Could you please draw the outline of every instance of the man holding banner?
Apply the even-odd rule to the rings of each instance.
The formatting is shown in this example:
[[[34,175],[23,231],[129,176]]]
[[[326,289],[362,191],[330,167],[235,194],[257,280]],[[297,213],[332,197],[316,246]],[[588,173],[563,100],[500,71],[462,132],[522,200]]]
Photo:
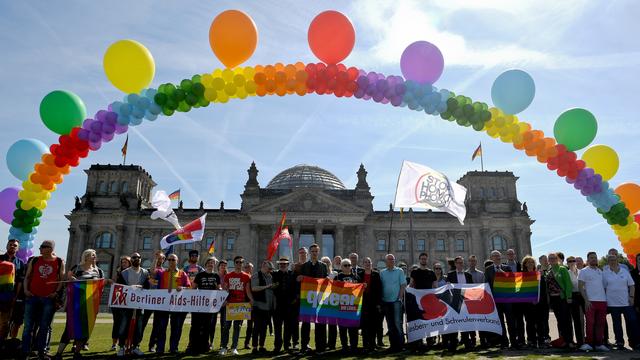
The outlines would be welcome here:
[[[119,349],[116,356],[121,357],[125,355],[125,346],[128,341],[131,346],[130,350],[134,355],[141,356],[144,354],[139,348],[139,344],[142,339],[142,311],[138,310],[125,309],[122,313],[121,322],[118,326],[119,340]],[[149,272],[145,269],[140,267],[141,261],[141,256],[138,252],[131,254],[131,266],[120,273],[116,283],[149,289]]]
[[[183,326],[186,316],[186,312],[176,312],[156,311],[154,322],[158,321],[160,324],[160,331],[158,335],[157,353],[164,353],[166,338],[166,329],[169,321],[171,326],[170,337],[170,345],[169,349],[171,353],[177,353]],[[156,274],[156,279],[158,282],[158,289],[166,289],[171,293],[173,290],[180,291],[184,288],[190,288],[191,284],[187,274],[182,270],[177,268],[177,263],[178,259],[177,255],[172,253],[167,256],[168,268],[158,270]]]
[[[319,260],[319,246],[316,244],[312,244],[309,248],[309,252],[311,256],[310,260],[301,265],[300,274],[297,278],[297,281],[302,283],[303,277],[318,278],[323,279],[328,277],[328,270],[325,264]],[[303,308],[302,304],[303,300],[302,294],[305,290],[301,289],[300,321],[303,321],[301,328],[301,353],[306,354],[310,350],[308,346],[310,339],[310,324],[309,319],[305,319],[302,312]],[[315,334],[316,352],[321,353],[326,350],[326,334],[327,330],[326,323],[320,323],[316,322],[315,327]]]
[[[448,273],[447,276],[447,282],[454,284],[472,284],[473,280],[471,274],[464,271],[464,260],[460,255],[454,259],[455,270]],[[458,344],[458,337],[457,333],[452,333],[444,336],[447,347],[450,352],[455,352]],[[470,342],[469,332],[461,332],[461,338],[466,351],[472,350],[473,346]]]

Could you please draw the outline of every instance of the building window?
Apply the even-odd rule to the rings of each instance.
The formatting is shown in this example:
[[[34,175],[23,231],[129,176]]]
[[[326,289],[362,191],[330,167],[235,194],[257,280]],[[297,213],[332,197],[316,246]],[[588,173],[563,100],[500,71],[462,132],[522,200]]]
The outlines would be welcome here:
[[[235,235],[231,235],[227,237],[226,241],[226,245],[225,249],[228,250],[234,250],[234,246],[236,238],[235,239]]]
[[[104,181],[100,181],[98,184],[98,188],[97,188],[99,193],[106,193],[107,191],[107,186],[105,182]]]
[[[398,251],[406,251],[406,240],[404,239],[399,239],[398,242]]]
[[[426,249],[426,243],[425,239],[418,239],[417,242],[417,250],[420,251],[425,251]]]
[[[103,232],[96,237],[95,246],[96,249],[110,249],[115,247],[115,242],[112,234],[108,232]]]
[[[313,234],[307,233],[301,233],[300,235],[299,242],[299,246],[300,248],[305,247],[309,250],[309,246],[313,244],[315,241],[315,237]]]
[[[492,237],[492,250],[505,251],[507,250],[507,244],[505,240],[502,236],[498,235],[496,235]]]
[[[122,183],[121,189],[122,193],[127,193],[128,191],[128,182],[124,181]]]
[[[491,189],[491,194],[490,198],[492,199],[496,199],[496,190],[493,186]]]
[[[377,263],[377,269],[380,270],[384,269],[386,267],[386,263],[385,260],[379,260]]]
[[[384,239],[378,239],[377,244],[377,251],[386,251],[386,240]]]
[[[456,247],[456,251],[460,252],[465,251],[465,240],[463,239],[456,239],[455,245]]]
[[[212,243],[214,243],[214,251],[215,249],[215,236],[212,235],[205,238],[205,247],[203,250],[208,252],[208,250]]]
[[[194,246],[194,243],[193,242],[185,244],[185,250],[193,250]]]
[[[144,250],[148,250],[152,249],[152,237],[150,236],[144,236],[143,238],[142,249]]]
[[[321,251],[322,256],[327,256],[332,259],[333,259],[334,255],[334,239],[333,234],[323,234],[322,237],[322,253]],[[284,245],[281,242],[280,246]],[[283,242],[287,242],[286,240]],[[288,242],[287,245],[288,247]]]
[[[151,267],[151,263],[152,263],[150,259],[146,259],[142,261],[141,267],[147,269]]]
[[[480,198],[483,199],[484,199],[486,195],[485,194],[485,189],[481,187],[480,190]]]
[[[437,239],[436,242],[436,251],[445,251],[445,240],[443,239]]]
[[[504,199],[506,196],[505,188],[504,187],[500,187],[499,190],[499,197],[500,199]]]
[[[110,185],[110,192],[113,193],[117,193],[118,191],[118,183],[116,181],[112,181]]]

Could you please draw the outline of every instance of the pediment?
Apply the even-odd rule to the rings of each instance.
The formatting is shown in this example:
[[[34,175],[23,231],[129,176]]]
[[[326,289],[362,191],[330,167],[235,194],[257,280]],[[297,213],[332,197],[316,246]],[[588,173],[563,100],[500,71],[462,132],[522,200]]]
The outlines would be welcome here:
[[[286,211],[291,213],[296,212],[335,213],[368,213],[368,210],[362,208],[343,200],[339,199],[320,190],[316,189],[295,189],[291,192],[276,199],[272,199],[248,209],[247,212],[275,212]]]

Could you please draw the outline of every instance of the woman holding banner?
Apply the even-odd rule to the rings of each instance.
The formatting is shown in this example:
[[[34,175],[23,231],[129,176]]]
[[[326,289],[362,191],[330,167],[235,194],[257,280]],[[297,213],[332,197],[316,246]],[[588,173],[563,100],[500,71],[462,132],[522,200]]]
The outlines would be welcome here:
[[[358,327],[352,327],[340,326],[339,329],[340,339],[343,353],[348,353],[351,351],[356,352],[358,345]],[[341,265],[341,271],[335,280],[351,283],[359,283],[361,280],[356,273],[352,271],[352,265],[350,259],[343,259]]]
[[[382,295],[381,286],[382,286],[379,272],[373,269],[371,258],[366,257],[363,259],[364,271],[364,275],[362,281],[365,285],[365,289],[363,299],[361,317],[361,325],[363,340],[363,344],[365,351],[370,352],[374,351],[376,346],[376,330],[378,326],[382,327],[381,304]]]
[[[252,311],[253,324],[252,343],[252,354],[261,353],[266,353],[265,345],[267,327],[275,308],[275,298],[273,292],[273,288],[279,284],[273,284],[273,279],[271,273],[273,266],[270,261],[263,261],[260,270],[252,275],[251,280],[251,289],[254,301]]]
[[[90,334],[82,329],[72,329],[75,331],[71,331],[70,327],[75,325],[74,319],[81,315],[73,312],[74,307],[67,306],[67,323],[61,337],[58,349],[55,355],[55,359],[62,359],[62,353],[73,336],[74,344],[74,359],[81,358],[80,352],[85,344],[88,340]],[[92,249],[88,249],[83,252],[81,257],[82,261],[80,264],[73,266],[66,276],[70,282],[87,282],[105,278],[103,272],[96,264],[96,251]],[[87,319],[94,323],[97,313],[86,315],[93,316],[93,320]],[[70,302],[76,300],[68,297],[66,301]],[[68,313],[71,308],[72,314]],[[100,292],[94,296],[101,294]],[[85,310],[81,308],[80,311]]]
[[[523,310],[526,323],[526,334],[528,347],[533,348],[543,348],[545,345],[545,337],[544,326],[543,322],[545,317],[540,316],[539,312],[546,310],[548,314],[549,308],[545,304],[543,308],[540,308],[541,304],[540,297],[536,303],[523,303]],[[534,258],[530,256],[525,256],[522,261],[522,268],[524,272],[535,272],[537,268],[536,263]],[[547,285],[544,282],[544,277],[541,276],[539,288],[541,289]],[[546,291],[544,295],[546,297]]]

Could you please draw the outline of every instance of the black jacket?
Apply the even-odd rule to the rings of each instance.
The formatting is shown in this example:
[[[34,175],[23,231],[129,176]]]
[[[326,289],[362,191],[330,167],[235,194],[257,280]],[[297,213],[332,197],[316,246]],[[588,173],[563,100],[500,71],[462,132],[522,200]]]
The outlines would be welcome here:
[[[372,308],[382,304],[382,284],[379,271],[373,270],[371,274],[371,279],[370,284],[364,293],[363,300],[363,307]],[[364,282],[364,277],[365,275],[363,270],[363,275],[360,281]]]
[[[489,283],[489,284],[492,290],[495,277],[495,269],[494,265],[490,265],[485,268],[485,273],[484,271],[485,278],[485,282]],[[498,266],[505,272],[512,272],[511,268],[506,265],[502,264]]]
[[[447,274],[447,281],[450,283],[458,283],[457,275],[457,271],[452,271]],[[473,279],[471,274],[465,271],[463,271],[466,281],[466,283],[469,284],[473,283]]]
[[[290,270],[285,271],[277,271],[272,273],[273,282],[279,284],[273,289],[276,300],[276,309],[286,309],[295,302],[297,293],[299,293],[299,287],[297,284],[295,274]]]

